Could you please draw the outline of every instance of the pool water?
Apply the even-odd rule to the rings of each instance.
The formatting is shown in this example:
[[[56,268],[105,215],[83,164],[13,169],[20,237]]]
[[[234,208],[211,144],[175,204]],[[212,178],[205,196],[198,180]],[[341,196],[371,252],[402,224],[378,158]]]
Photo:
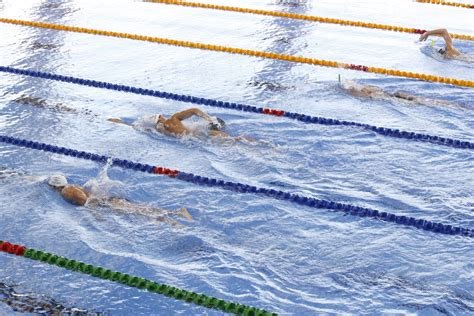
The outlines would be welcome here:
[[[0,143],[0,181],[1,239],[190,290],[284,314],[352,313],[357,314],[472,314],[474,310],[474,246],[472,238],[437,234],[390,223],[305,207],[285,201],[193,184]],[[472,151],[378,135],[358,128],[307,124],[288,119],[207,107],[200,109],[225,120],[229,134],[250,136],[267,144],[225,143],[193,138],[180,139],[148,133],[106,121],[114,117],[135,119],[159,113],[167,116],[191,106],[185,103],[2,73],[0,77],[0,134],[32,140],[190,172],[201,175],[387,211],[393,213],[474,229],[474,156]],[[54,73],[278,109],[470,141],[474,142],[474,93],[472,89],[379,75],[106,37],[0,24],[0,65]],[[470,64],[436,59],[424,44],[417,43],[418,35],[133,1],[0,1],[0,16],[193,41],[424,73],[474,81],[474,70]],[[115,314],[220,314],[212,310],[6,254],[0,256],[0,282],[15,286],[17,292],[34,292],[51,298],[63,305]],[[291,6],[269,1],[210,1],[206,2],[429,29],[443,27],[454,33],[473,34],[471,10],[403,1],[307,1],[305,5]],[[31,181],[30,176],[47,176],[60,171],[74,183],[83,184],[93,179],[109,192],[137,203],[172,209],[187,207],[194,219],[177,228],[136,214],[92,210],[68,204],[42,181]],[[338,88],[338,74],[344,79],[377,86],[388,92],[402,91],[426,98],[449,101],[460,107],[418,106],[399,100],[373,100],[354,97]],[[474,43],[454,40],[463,53],[474,54]],[[0,304],[0,313],[12,314],[10,306]]]

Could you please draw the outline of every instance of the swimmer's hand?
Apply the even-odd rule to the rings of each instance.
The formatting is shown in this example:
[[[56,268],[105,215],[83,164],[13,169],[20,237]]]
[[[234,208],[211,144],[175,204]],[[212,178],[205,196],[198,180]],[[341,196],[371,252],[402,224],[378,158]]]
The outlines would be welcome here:
[[[429,36],[428,32],[425,32],[420,36],[419,41],[425,41]]]
[[[192,221],[193,219],[191,215],[188,211],[187,208],[183,207],[181,208],[176,210],[175,212],[176,214],[185,218],[188,220]]]
[[[183,225],[177,221],[173,219],[164,216],[160,216],[155,218],[155,220],[158,222],[163,222],[172,225],[174,227],[182,227]]]
[[[123,121],[121,119],[117,118],[110,118],[107,120],[115,123],[123,123]]]
[[[116,123],[123,124],[128,126],[132,126],[131,124],[127,123],[122,120],[118,118],[110,118],[106,120]]]
[[[169,224],[176,228],[180,228],[184,226],[181,223],[176,220],[169,218],[165,216],[160,216],[156,218],[159,222],[164,222]],[[176,210],[169,213],[170,214],[181,216],[185,218],[190,221],[194,220],[188,211],[185,207],[181,208]]]

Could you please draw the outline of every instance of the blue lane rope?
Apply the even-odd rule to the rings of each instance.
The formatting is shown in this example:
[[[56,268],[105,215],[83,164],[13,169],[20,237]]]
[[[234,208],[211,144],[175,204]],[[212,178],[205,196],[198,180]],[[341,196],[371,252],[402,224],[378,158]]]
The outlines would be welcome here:
[[[467,228],[459,227],[395,214],[333,201],[312,198],[277,190],[264,188],[260,188],[241,183],[231,182],[201,176],[175,170],[175,172],[168,174],[169,177],[203,186],[219,187],[228,190],[241,193],[247,193],[263,195],[276,199],[285,200],[301,205],[319,209],[328,209],[341,212],[355,216],[373,218],[384,221],[412,227],[436,233],[464,236],[474,238],[474,230]],[[130,161],[67,148],[8,136],[0,135],[0,142],[33,149],[60,154],[103,163],[111,159],[112,165],[127,169],[156,174],[163,171],[156,171],[163,168],[141,163],[137,163]]]
[[[177,101],[222,108],[238,110],[246,112],[265,114],[270,114],[268,109],[242,104],[222,101],[186,95],[183,95],[160,91],[135,87],[79,78],[36,71],[26,70],[9,67],[0,66],[0,72],[9,73],[47,79],[93,87],[126,92],[142,95],[174,100]],[[329,118],[311,116],[303,114],[280,111],[276,111],[278,116],[282,116],[303,122],[312,124],[348,126],[353,126],[369,130],[378,134],[386,136],[424,142],[428,142],[455,148],[470,149],[474,149],[474,143],[467,141],[406,131],[390,128],[380,127],[372,125]]]

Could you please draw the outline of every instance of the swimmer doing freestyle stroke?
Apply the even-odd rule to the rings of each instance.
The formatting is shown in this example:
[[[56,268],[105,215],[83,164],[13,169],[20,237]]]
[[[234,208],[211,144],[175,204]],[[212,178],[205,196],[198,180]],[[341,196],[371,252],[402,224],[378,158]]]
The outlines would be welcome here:
[[[218,118],[214,118],[197,108],[192,108],[175,113],[169,118],[159,114],[146,117],[145,119],[149,128],[149,129],[171,136],[179,137],[187,135],[196,136],[200,136],[200,133],[186,126],[183,121],[194,116],[200,117],[209,123],[206,137],[207,136],[227,140],[248,142],[252,142],[255,140],[249,137],[241,136],[234,137],[221,130],[225,127],[225,122]],[[136,125],[125,122],[121,119],[115,118],[109,118],[108,120],[115,123],[125,124],[125,125],[134,127]]]
[[[461,105],[444,100],[435,99],[431,99],[409,94],[401,91],[397,91],[393,93],[389,93],[378,87],[370,85],[364,85],[358,84],[352,81],[347,81],[340,83],[340,87],[347,93],[357,97],[361,97],[373,99],[392,100],[402,100],[410,104],[417,104],[430,106],[430,105],[451,107],[456,108],[461,108]],[[425,41],[430,36],[439,36],[443,38],[445,42],[445,49],[440,49],[438,52],[446,58],[455,59],[468,62],[474,62],[474,59],[472,55],[463,54],[454,47],[452,39],[447,30],[448,29],[437,29],[425,32],[420,36],[419,41]]]
[[[445,48],[437,51],[446,58],[459,60],[470,63],[474,63],[474,56],[472,55],[463,54],[458,50],[454,47],[452,39],[447,29],[437,29],[425,32],[420,36],[419,41],[425,41],[431,36],[438,36],[443,38],[445,42]]]
[[[356,97],[366,98],[374,100],[386,100],[388,101],[399,100],[411,105],[440,106],[455,108],[462,108],[462,106],[458,104],[444,100],[426,98],[406,93],[401,91],[397,91],[393,93],[386,92],[381,88],[371,85],[366,85],[360,84],[350,80],[346,80],[342,81],[339,78],[339,86],[344,92]]]
[[[67,201],[72,204],[79,206],[85,206],[94,209],[102,207],[109,208],[124,213],[134,213],[142,215],[164,222],[174,225],[178,225],[180,223],[167,217],[167,215],[181,216],[189,220],[193,219],[185,207],[173,211],[169,211],[156,207],[152,207],[142,204],[136,204],[122,198],[109,196],[105,197],[100,196],[96,196],[89,190],[79,185],[69,184],[67,178],[60,174],[50,176],[47,180],[47,183]]]
[[[90,310],[80,309],[76,307],[67,307],[53,299],[46,296],[29,292],[18,292],[12,285],[8,285],[0,281],[0,302],[10,306],[13,312],[22,313],[28,313],[36,315],[53,315],[57,316],[62,315],[73,315],[78,316],[82,315],[95,316],[100,316],[101,312],[95,312]]]

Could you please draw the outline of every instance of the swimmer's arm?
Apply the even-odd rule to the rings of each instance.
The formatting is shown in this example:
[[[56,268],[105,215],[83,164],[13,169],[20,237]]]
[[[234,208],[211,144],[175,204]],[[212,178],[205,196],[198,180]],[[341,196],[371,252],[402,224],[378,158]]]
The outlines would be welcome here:
[[[171,118],[173,119],[173,118],[177,119],[181,121],[191,117],[195,115],[204,119],[210,122],[212,122],[212,118],[210,116],[199,109],[197,108],[191,108],[174,114]]]
[[[450,38],[449,34],[446,29],[434,29],[436,30],[427,31],[422,34],[419,39],[420,41],[424,41],[425,40],[430,36],[439,36],[444,38],[446,35]]]
[[[428,31],[424,33],[420,36],[420,41],[423,41],[427,39],[430,35],[443,37],[443,38],[445,41],[447,47],[451,49],[455,48],[453,46],[452,39],[447,30],[448,29],[436,29],[434,30]]]
[[[118,118],[110,118],[107,120],[115,123],[123,124],[128,126],[132,126],[132,124],[127,123]]]

